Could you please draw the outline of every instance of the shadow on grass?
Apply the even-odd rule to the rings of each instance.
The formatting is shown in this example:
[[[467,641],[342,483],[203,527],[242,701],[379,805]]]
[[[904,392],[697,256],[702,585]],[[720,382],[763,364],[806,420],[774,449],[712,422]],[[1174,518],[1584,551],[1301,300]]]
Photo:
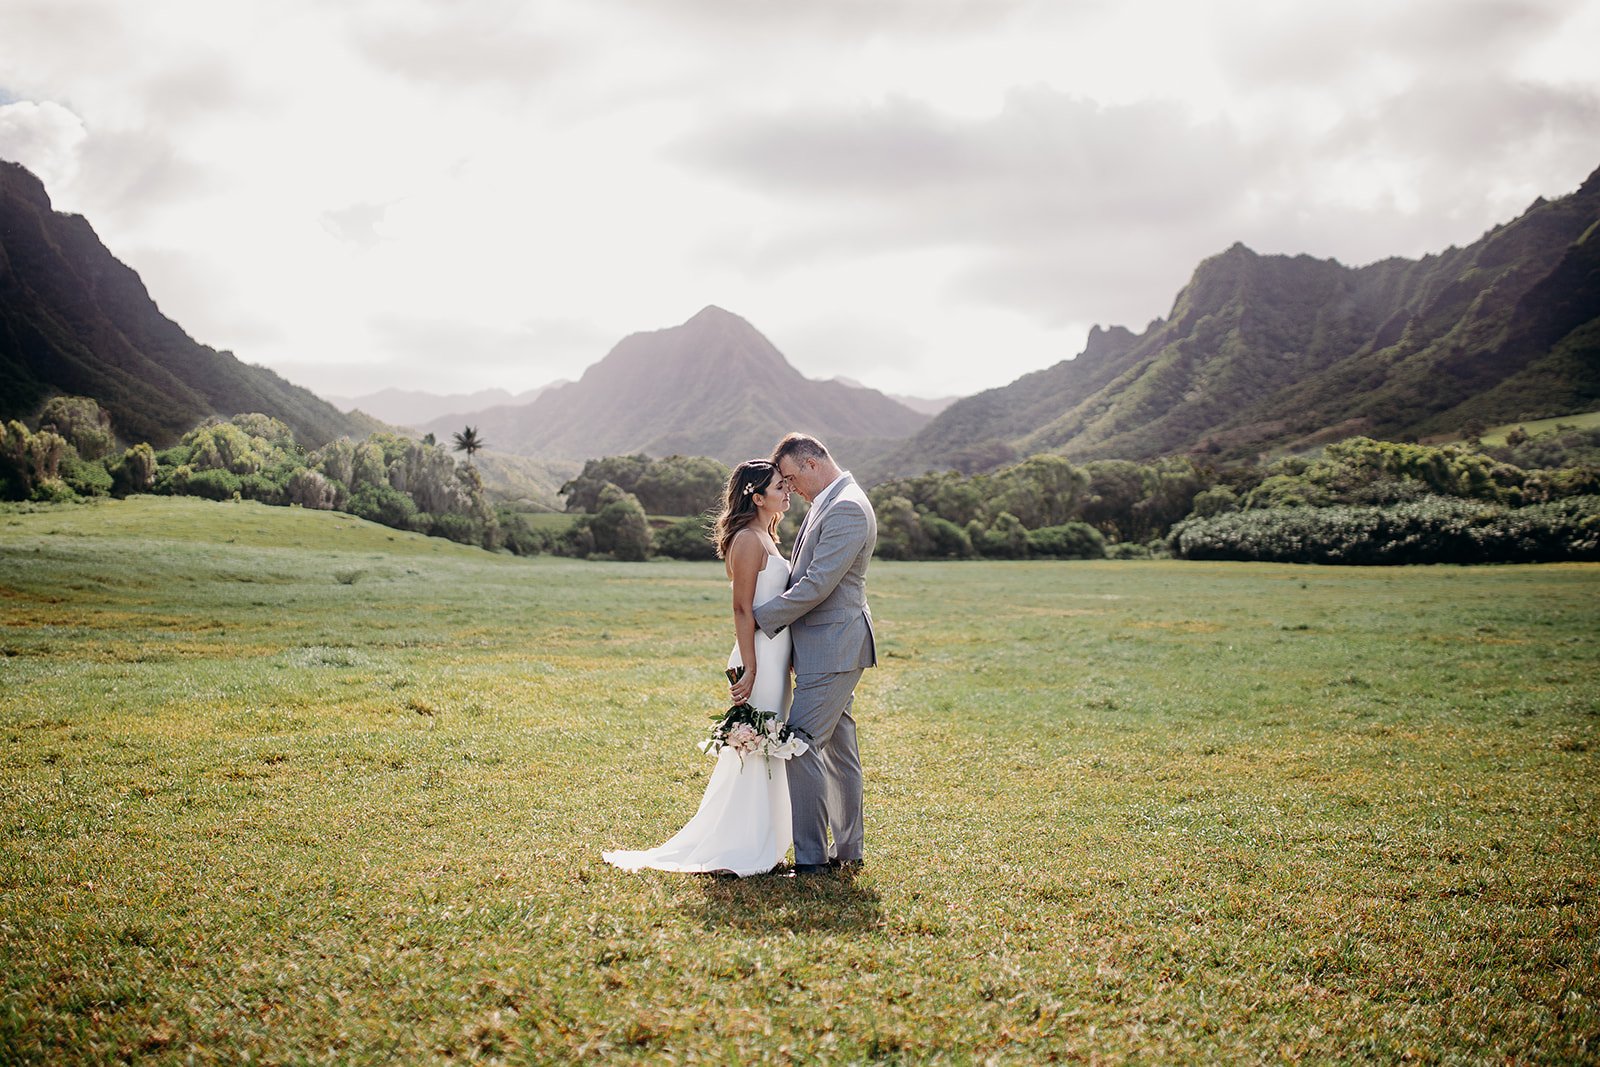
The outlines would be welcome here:
[[[737,930],[767,934],[777,927],[795,932],[871,933],[882,929],[885,924],[879,894],[849,875],[831,873],[797,877],[774,874],[742,878],[702,876],[696,880],[702,896],[691,907],[706,930]]]

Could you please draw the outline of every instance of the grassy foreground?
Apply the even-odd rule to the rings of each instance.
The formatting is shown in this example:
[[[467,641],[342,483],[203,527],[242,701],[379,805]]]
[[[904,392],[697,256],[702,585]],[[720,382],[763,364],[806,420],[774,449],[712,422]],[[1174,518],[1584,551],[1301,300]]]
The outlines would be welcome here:
[[[602,848],[656,844],[691,814],[711,766],[693,747],[723,695],[727,592],[717,564],[606,564],[497,556],[327,513],[143,497],[109,504],[0,512],[0,1062],[564,1060],[925,1062],[1375,1060],[1572,1062],[1600,1058],[1600,566],[1362,569],[1197,563],[875,564],[871,584],[883,658],[857,699],[868,788],[868,868],[853,882],[621,874],[601,864]]]

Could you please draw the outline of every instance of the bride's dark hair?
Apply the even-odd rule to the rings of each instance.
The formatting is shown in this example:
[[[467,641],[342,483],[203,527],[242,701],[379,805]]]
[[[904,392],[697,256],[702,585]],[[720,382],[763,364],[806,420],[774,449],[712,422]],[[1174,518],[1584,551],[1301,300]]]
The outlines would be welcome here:
[[[725,559],[734,536],[757,519],[759,513],[753,499],[754,495],[765,492],[778,476],[776,467],[770,460],[753,459],[742,462],[732,471],[726,485],[723,506],[714,523],[711,538],[715,545],[718,558]],[[775,517],[767,531],[776,542],[779,517]]]

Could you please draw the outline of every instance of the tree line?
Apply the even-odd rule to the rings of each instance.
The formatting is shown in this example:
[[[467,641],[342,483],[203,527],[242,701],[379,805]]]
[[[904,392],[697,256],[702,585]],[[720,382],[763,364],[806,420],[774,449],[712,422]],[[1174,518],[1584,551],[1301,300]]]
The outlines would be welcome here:
[[[1600,430],[1571,429],[1535,438],[1514,432],[1500,449],[1473,443],[1432,446],[1356,437],[1328,445],[1316,456],[1291,456],[1274,462],[1215,465],[1186,456],[1145,463],[1109,459],[1074,465],[1059,456],[1035,456],[991,474],[937,472],[881,484],[871,491],[880,518],[880,555],[902,558],[1128,557],[1169,555],[1181,558],[1370,563],[1497,562],[1600,558]]]
[[[878,556],[890,559],[1073,559],[1150,557],[1364,563],[1497,562],[1600,558],[1600,429],[1565,428],[1535,437],[1513,430],[1503,446],[1398,443],[1356,437],[1328,445],[1316,455],[1222,466],[1189,456],[1149,461],[1099,460],[1076,464],[1056,455],[1036,455],[983,474],[945,470],[881,483],[868,490],[879,519]],[[628,455],[593,459],[560,489],[572,520],[559,529],[535,524],[525,515],[491,504],[470,456],[484,445],[472,427],[454,436],[470,460],[464,467],[436,442],[378,432],[357,443],[346,436],[308,453],[284,423],[259,413],[205,421],[164,451],[141,443],[120,450],[109,419],[91,398],[57,397],[48,402],[33,431],[17,420],[0,426],[0,499],[56,500],[147,493],[241,499],[344,511],[382,524],[520,554],[552,553],[577,557],[713,559],[707,530],[730,470],[709,457]],[[781,534],[792,541],[805,510],[797,495]]]
[[[241,499],[348,513],[393,527],[493,549],[504,545],[500,521],[473,466],[459,466],[449,452],[429,439],[419,441],[387,433],[375,433],[358,442],[343,436],[309,453],[298,444],[288,425],[267,415],[250,413],[202,422],[172,447],[158,451],[144,442],[119,450],[108,416],[92,398],[56,397],[47,402],[34,431],[15,419],[0,427],[0,499],[54,501],[142,493],[201,497],[216,500]]]
[[[878,556],[891,559],[1076,559],[1175,556],[1180,558],[1383,563],[1529,561],[1600,558],[1600,429],[1569,428],[1534,438],[1515,430],[1499,448],[1476,443],[1430,445],[1352,438],[1327,446],[1316,455],[1222,465],[1193,457],[1172,457],[1146,463],[1102,459],[1077,465],[1057,455],[1035,455],[985,474],[946,470],[884,482],[869,489],[879,522]],[[597,552],[623,558],[713,558],[704,531],[729,469],[702,457],[632,455],[592,460],[561,490],[576,517],[570,531],[550,538],[550,550],[575,554]],[[791,539],[805,508],[797,496],[784,528]]]

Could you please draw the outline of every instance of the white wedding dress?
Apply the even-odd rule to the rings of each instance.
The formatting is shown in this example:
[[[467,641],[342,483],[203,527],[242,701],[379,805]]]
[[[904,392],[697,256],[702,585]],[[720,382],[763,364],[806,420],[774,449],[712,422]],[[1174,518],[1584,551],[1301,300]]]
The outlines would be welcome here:
[[[626,870],[654,869],[677,872],[729,872],[742,876],[767,873],[783,860],[791,847],[793,831],[786,761],[761,755],[739,755],[731,746],[722,748],[698,809],[685,827],[663,845],[647,850],[603,852],[603,860]],[[749,703],[787,719],[790,701],[790,635],[787,629],[772,639],[757,631],[754,637],[758,676]],[[757,579],[753,601],[756,605],[785,591],[790,567],[781,556],[769,555]],[[742,666],[736,643],[727,665]]]

